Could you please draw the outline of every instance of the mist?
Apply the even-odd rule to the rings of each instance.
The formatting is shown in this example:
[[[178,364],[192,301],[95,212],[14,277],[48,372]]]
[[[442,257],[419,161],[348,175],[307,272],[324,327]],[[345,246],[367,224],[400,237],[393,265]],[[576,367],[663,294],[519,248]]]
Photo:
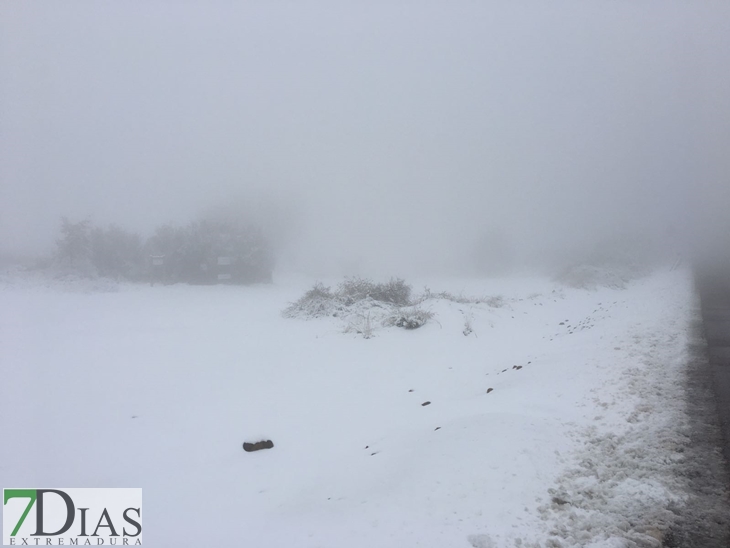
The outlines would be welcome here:
[[[627,2],[478,4],[473,2],[437,3],[299,4],[220,3],[4,3],[0,8],[0,253],[39,254],[52,252],[61,216],[118,224],[148,236],[158,225],[211,216],[243,215],[260,225],[277,246],[280,268],[322,274],[480,273],[485,255],[509,267],[548,265],[586,255],[607,242],[646,242],[654,248],[702,259],[729,255],[730,244],[730,7],[725,3]]]

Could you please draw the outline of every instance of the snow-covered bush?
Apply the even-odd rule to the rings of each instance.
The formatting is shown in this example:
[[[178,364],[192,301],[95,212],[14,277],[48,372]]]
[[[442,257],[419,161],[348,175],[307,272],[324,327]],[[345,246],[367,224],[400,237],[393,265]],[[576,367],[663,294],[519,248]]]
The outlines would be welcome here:
[[[374,327],[370,312],[366,314],[357,314],[351,315],[344,330],[347,333],[353,332],[361,335],[366,339],[372,338],[374,334]]]
[[[394,326],[410,329],[421,327],[434,315],[411,303],[411,287],[402,279],[394,278],[384,283],[378,283],[362,278],[346,278],[334,291],[318,282],[299,299],[287,307],[283,312],[284,317],[309,319],[328,316],[340,318],[345,324],[344,332],[355,332],[369,339],[377,326],[389,327]]]
[[[337,294],[344,304],[348,306],[362,300],[369,298],[378,301],[395,305],[402,306],[410,304],[411,287],[406,284],[404,280],[397,278],[391,278],[388,282],[382,283],[375,283],[370,280],[357,277],[347,278],[347,279],[338,286]]]
[[[599,241],[589,250],[575,256],[555,274],[555,279],[559,282],[573,288],[593,290],[599,287],[604,287],[616,289],[624,289],[629,281],[648,275],[662,260],[662,253],[651,242],[646,235],[632,235],[628,237],[618,237]]]
[[[336,316],[338,311],[342,310],[344,306],[333,292],[326,286],[317,281],[312,288],[305,292],[303,296],[295,302],[291,304],[283,311],[283,316],[291,318],[299,317],[306,318],[315,318],[327,316]]]
[[[499,295],[495,296],[481,297],[473,297],[461,295],[456,295],[448,291],[436,292],[432,292],[429,288],[425,288],[423,293],[413,301],[416,303],[422,303],[429,300],[434,300],[441,299],[460,304],[485,304],[492,308],[502,308],[506,303],[503,297]]]
[[[605,287],[615,289],[624,289],[629,281],[634,278],[639,277],[637,273],[626,267],[616,267],[581,265],[577,265],[566,268],[558,273],[556,277],[557,281],[569,287],[580,289],[594,290],[599,287]]]
[[[410,330],[419,328],[426,324],[434,315],[431,311],[425,310],[416,305],[412,307],[400,308],[396,310],[383,321],[384,325],[398,327]]]
[[[505,299],[500,295],[496,296],[492,296],[485,299],[482,302],[486,303],[489,307],[496,308],[502,308],[505,304]]]
[[[388,308],[394,306],[406,306],[410,304],[411,287],[401,279],[393,279],[384,283],[376,283],[368,279],[354,277],[346,279],[340,283],[335,291],[318,282],[299,299],[284,310],[284,317],[314,317],[331,316],[359,312],[373,308]]]

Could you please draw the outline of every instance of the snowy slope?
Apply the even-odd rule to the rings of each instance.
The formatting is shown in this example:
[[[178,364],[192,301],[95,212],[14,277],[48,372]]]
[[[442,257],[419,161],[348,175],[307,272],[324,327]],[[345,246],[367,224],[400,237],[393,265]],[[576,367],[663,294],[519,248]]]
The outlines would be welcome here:
[[[666,508],[684,503],[687,487],[676,473],[685,446],[682,377],[686,360],[687,328],[695,302],[688,272],[660,272],[629,283],[626,289],[569,289],[542,278],[430,281],[431,288],[469,295],[502,295],[502,308],[434,299],[423,304],[436,315],[428,325],[414,331],[377,327],[372,339],[345,332],[339,318],[302,320],[282,318],[281,311],[312,283],[289,279],[271,286],[223,287],[96,285],[86,292],[83,280],[64,284],[6,277],[0,286],[1,438],[14,441],[0,445],[0,485],[5,486],[143,487],[145,540],[150,546],[273,546],[384,547],[621,546],[621,538],[656,547],[673,516]],[[244,454],[241,443],[273,439],[274,449]],[[465,317],[473,332],[464,336]]]

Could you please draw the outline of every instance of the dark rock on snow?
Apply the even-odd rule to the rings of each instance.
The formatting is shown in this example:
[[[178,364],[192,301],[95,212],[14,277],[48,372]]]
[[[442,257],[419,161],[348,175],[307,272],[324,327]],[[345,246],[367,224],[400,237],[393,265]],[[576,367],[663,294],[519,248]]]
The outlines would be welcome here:
[[[258,450],[274,448],[274,443],[270,440],[265,440],[254,443],[244,442],[243,447],[244,451],[249,452],[258,451]]]

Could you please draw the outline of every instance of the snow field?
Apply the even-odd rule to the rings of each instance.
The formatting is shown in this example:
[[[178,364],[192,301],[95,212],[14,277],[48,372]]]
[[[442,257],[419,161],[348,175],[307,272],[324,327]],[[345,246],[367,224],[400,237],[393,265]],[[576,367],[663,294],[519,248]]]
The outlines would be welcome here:
[[[424,327],[410,331],[376,325],[370,340],[348,330],[341,318],[287,319],[280,312],[312,283],[288,278],[269,286],[225,287],[98,285],[85,292],[83,283],[40,283],[4,278],[0,287],[1,433],[8,442],[0,446],[0,481],[5,486],[143,487],[145,540],[153,546],[205,546],[238,544],[240,538],[264,546],[403,547],[601,546],[654,545],[672,522],[671,508],[686,500],[686,486],[676,474],[686,444],[682,379],[693,300],[690,273],[661,271],[629,283],[626,288],[569,289],[541,277],[500,280],[428,280],[434,290],[470,295],[501,295],[502,307],[431,299],[420,305],[435,315]],[[244,454],[242,442],[273,439],[274,449]]]

